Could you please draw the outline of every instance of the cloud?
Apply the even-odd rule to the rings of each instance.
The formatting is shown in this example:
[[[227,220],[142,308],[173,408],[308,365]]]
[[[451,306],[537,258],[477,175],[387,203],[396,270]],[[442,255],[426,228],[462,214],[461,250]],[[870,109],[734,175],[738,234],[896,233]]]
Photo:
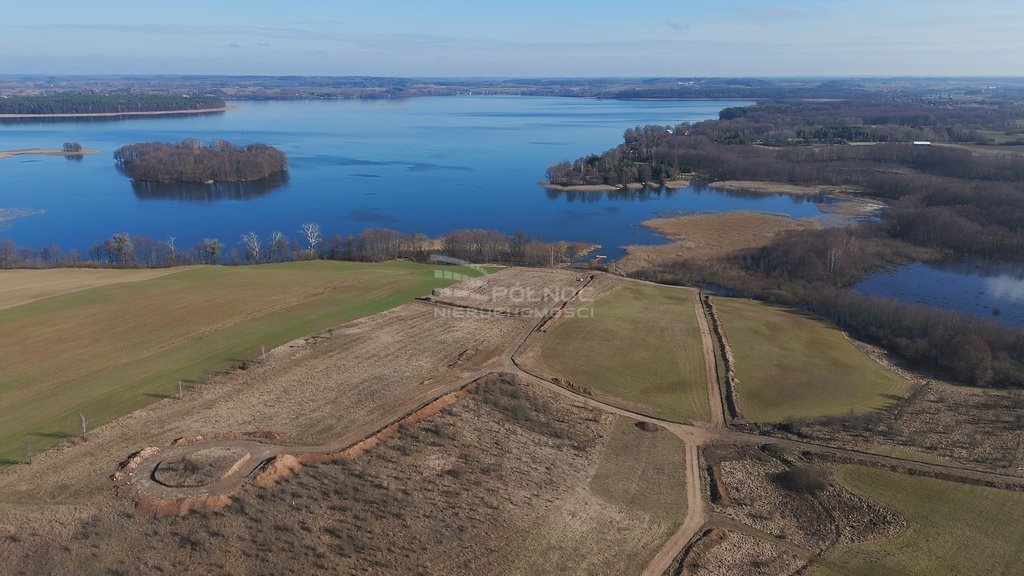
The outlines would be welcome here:
[[[237,43],[232,42],[227,45],[228,48],[237,49],[239,49],[243,47]]]
[[[665,21],[666,26],[672,30],[681,31],[689,30],[689,25],[683,25],[671,20]]]

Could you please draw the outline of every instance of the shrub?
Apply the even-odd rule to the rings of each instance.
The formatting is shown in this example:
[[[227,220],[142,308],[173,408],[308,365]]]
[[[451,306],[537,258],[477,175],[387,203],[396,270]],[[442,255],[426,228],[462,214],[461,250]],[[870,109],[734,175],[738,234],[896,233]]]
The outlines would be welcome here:
[[[812,465],[797,465],[782,472],[777,476],[777,480],[781,486],[790,491],[807,494],[812,494],[820,492],[829,487],[831,483],[828,473],[820,467]]]

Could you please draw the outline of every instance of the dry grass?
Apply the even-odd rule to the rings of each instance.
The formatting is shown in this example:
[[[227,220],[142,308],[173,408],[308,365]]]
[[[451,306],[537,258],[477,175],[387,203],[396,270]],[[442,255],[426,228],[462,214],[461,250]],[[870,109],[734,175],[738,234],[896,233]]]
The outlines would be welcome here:
[[[754,212],[729,212],[719,214],[701,214],[646,220],[643,225],[669,238],[671,242],[666,245],[633,245],[625,247],[627,255],[616,264],[618,268],[627,272],[667,266],[686,259],[709,259],[721,257],[736,251],[766,246],[782,231],[821,228],[814,219],[794,219],[783,216]]]
[[[842,416],[798,423],[794,431],[815,441],[841,447],[856,447],[864,451],[927,462],[952,463],[973,468],[1024,476],[1024,436],[1020,433],[1024,424],[1024,391],[981,389],[929,381],[900,402],[886,410],[851,416]]]
[[[46,298],[104,285],[144,280],[182,271],[184,268],[141,270],[79,269],[20,270],[0,270],[0,310]]]
[[[0,516],[0,552],[10,573],[79,573],[254,574],[272,570],[276,574],[346,573],[375,574],[637,574],[668,537],[683,514],[683,444],[667,433],[634,432],[630,422],[575,405],[548,392],[496,379],[441,413],[403,430],[357,460],[337,465],[308,466],[293,480],[270,489],[249,488],[224,512],[158,520],[134,516],[118,502],[103,504],[91,512],[59,511],[46,523],[48,507]]]

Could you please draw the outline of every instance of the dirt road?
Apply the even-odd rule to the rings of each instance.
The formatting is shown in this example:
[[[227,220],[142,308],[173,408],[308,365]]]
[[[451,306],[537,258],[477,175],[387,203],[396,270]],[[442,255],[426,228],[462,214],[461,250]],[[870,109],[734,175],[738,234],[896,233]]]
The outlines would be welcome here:
[[[715,340],[708,323],[707,317],[702,306],[700,293],[696,292],[693,296],[694,310],[697,318],[702,344],[702,350],[705,362],[705,371],[711,420],[712,424],[717,427],[725,426],[724,409],[719,381],[714,348]]]

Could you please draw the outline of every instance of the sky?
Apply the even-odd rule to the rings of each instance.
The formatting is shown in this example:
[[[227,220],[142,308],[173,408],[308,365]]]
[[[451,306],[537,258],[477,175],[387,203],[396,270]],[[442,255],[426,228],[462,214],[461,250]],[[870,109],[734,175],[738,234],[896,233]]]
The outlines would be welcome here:
[[[48,0],[41,3],[5,0],[0,21],[0,73],[85,74],[361,75],[422,77],[777,76],[1024,76],[1024,3],[1019,0],[978,0],[971,2],[903,0],[644,0],[636,2],[599,0],[400,0],[245,0],[175,0],[168,2],[109,0]]]

